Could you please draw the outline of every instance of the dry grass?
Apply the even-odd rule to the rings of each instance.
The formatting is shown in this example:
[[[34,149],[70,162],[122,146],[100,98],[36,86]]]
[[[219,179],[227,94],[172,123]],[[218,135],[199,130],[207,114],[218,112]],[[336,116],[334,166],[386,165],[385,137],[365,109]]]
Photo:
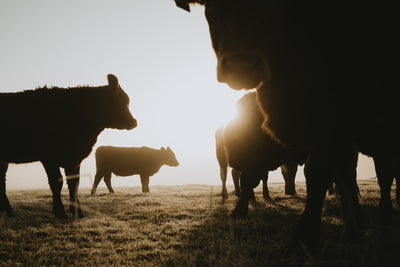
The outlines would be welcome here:
[[[117,188],[115,195],[109,195],[105,189],[100,188],[96,197],[91,197],[89,188],[80,189],[80,201],[86,217],[79,220],[55,220],[51,213],[51,190],[10,191],[8,195],[15,214],[15,218],[0,218],[0,266],[69,266],[260,266],[295,266],[299,264],[321,266],[354,266],[355,262],[362,266],[400,266],[400,253],[398,253],[398,240],[400,240],[400,218],[398,210],[395,211],[393,223],[386,227],[375,227],[374,220],[379,194],[377,183],[373,180],[363,180],[359,183],[362,196],[362,202],[368,226],[368,234],[358,248],[356,256],[345,244],[338,200],[329,196],[325,204],[322,231],[321,254],[317,259],[306,259],[304,263],[287,249],[297,219],[304,206],[305,188],[303,183],[298,183],[298,195],[294,197],[284,197],[282,184],[271,184],[270,190],[273,203],[261,200],[261,188],[256,189],[256,196],[259,201],[259,206],[250,208],[248,218],[241,220],[231,220],[229,215],[235,204],[236,198],[232,193],[226,203],[221,203],[220,186],[193,185],[179,186],[151,186],[151,194],[142,194],[139,187]],[[67,204],[67,191],[63,191],[63,202]]]

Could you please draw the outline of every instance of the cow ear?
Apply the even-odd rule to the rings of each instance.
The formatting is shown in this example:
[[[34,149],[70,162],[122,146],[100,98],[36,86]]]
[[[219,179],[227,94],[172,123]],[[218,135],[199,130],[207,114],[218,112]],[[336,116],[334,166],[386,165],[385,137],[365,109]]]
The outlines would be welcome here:
[[[187,0],[175,0],[176,5],[181,8],[189,12],[190,12],[190,10],[189,1]]]
[[[119,86],[118,79],[115,75],[111,74],[108,74],[107,77],[110,89],[111,89],[116,92],[118,92],[120,87]]]
[[[169,147],[167,147],[167,151],[172,152],[172,149]]]
[[[165,152],[165,148],[163,147],[161,147],[161,151],[164,152]]]

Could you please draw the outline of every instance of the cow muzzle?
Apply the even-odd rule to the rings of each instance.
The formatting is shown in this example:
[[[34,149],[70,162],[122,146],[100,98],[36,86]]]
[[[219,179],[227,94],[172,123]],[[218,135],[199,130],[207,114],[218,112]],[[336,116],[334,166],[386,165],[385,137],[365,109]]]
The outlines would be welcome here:
[[[133,128],[137,127],[137,121],[136,119],[132,117],[132,119],[131,119],[129,124],[126,129],[129,130],[133,129]]]
[[[218,60],[217,73],[217,78],[219,82],[227,83],[231,88],[236,90],[257,88],[262,82],[268,82],[270,79],[270,71],[268,66],[262,55],[258,53],[245,51],[245,52],[224,53]]]

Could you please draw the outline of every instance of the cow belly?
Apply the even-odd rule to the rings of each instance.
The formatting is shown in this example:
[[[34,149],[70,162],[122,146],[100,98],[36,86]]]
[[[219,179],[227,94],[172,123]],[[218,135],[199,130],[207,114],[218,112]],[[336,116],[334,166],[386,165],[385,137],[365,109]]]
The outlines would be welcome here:
[[[126,170],[112,170],[112,173],[116,174],[115,175],[124,177],[140,174],[138,171]]]
[[[40,153],[38,149],[38,148],[31,144],[30,143],[22,142],[18,144],[11,143],[1,142],[0,147],[0,161],[8,162],[13,163],[27,163],[37,161],[40,159]]]

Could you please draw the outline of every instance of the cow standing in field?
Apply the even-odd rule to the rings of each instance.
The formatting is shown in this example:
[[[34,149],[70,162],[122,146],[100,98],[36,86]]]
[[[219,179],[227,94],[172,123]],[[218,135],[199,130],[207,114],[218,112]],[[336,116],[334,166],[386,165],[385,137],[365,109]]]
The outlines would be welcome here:
[[[102,178],[104,177],[104,181],[110,193],[114,193],[111,184],[111,177],[112,173],[119,176],[125,176],[140,175],[143,193],[149,193],[149,177],[155,175],[163,165],[175,167],[179,165],[174,153],[168,146],[166,150],[163,146],[160,150],[147,147],[122,147],[102,146],[97,149],[95,154],[96,158],[96,167],[97,169],[94,182],[91,193],[94,196],[97,187]]]
[[[96,87],[82,86],[69,88],[47,87],[15,93],[0,93],[0,128],[0,212],[6,212],[7,216],[12,216],[13,212],[6,194],[5,176],[9,163],[25,163],[40,161],[45,169],[53,196],[53,214],[58,218],[67,217],[61,199],[61,192],[63,184],[63,179],[60,171],[60,167],[65,169],[69,191],[70,211],[74,217],[83,217],[77,194],[78,192],[80,164],[90,153],[98,135],[106,128],[123,129],[130,130],[138,124],[129,111],[129,96],[121,89],[116,76],[108,74],[108,85]]]
[[[222,199],[224,200],[228,198],[228,195],[226,186],[227,172],[229,167],[228,158],[226,152],[224,137],[224,127],[222,126],[217,129],[215,134],[216,144],[216,156],[219,164],[220,170],[220,176],[222,184]],[[293,195],[296,193],[295,186],[295,176],[297,172],[297,163],[287,163],[280,166],[281,170],[285,183],[285,195]],[[232,179],[234,183],[235,191],[235,195],[239,198],[241,194],[240,179],[241,172],[235,168],[231,168]],[[268,178],[268,172],[260,178],[263,184],[263,198],[266,200],[270,199],[268,185],[267,186]],[[251,200],[254,199],[254,191],[250,197]]]
[[[189,11],[189,2],[196,2],[205,5],[205,13],[209,26],[212,44],[218,60],[217,77],[220,82],[228,83],[232,89],[247,89],[256,88],[260,107],[265,117],[263,128],[277,140],[287,146],[307,148],[310,152],[304,169],[307,181],[307,197],[306,206],[297,227],[296,240],[312,247],[318,247],[323,201],[332,176],[340,193],[345,225],[349,237],[358,239],[363,235],[365,228],[355,184],[356,166],[354,145],[364,154],[373,157],[381,191],[378,217],[387,222],[392,213],[390,190],[395,173],[394,162],[399,159],[400,143],[398,138],[400,131],[395,122],[400,118],[397,94],[400,65],[400,38],[398,34],[400,22],[395,3],[381,3],[338,1],[334,2],[316,1],[307,2],[294,0],[282,1],[176,0],[178,5]]]
[[[224,129],[220,129],[217,135],[217,155],[224,152],[226,162],[221,165],[221,173],[226,165],[230,166],[236,171],[240,173],[240,183],[241,193],[235,209],[232,213],[232,217],[243,217],[247,215],[249,200],[254,200],[254,193],[253,189],[263,180],[263,195],[264,199],[270,199],[269,192],[267,184],[269,171],[275,170],[281,166],[281,170],[285,181],[285,194],[292,195],[296,194],[295,183],[295,178],[297,171],[298,164],[303,164],[309,151],[296,149],[291,149],[280,144],[274,140],[260,128],[263,121],[263,117],[257,103],[255,91],[245,95],[237,102],[238,112],[238,116],[226,125]],[[239,188],[238,183],[234,188]],[[221,179],[226,178],[221,175]]]

